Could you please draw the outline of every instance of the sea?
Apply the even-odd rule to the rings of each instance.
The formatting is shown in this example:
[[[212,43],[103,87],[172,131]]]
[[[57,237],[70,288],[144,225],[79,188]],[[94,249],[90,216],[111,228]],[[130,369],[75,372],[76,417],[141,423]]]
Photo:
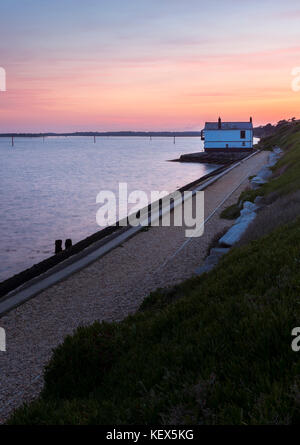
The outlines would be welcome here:
[[[133,137],[105,136],[96,138],[84,136],[54,137],[44,138],[39,137],[15,138],[13,147],[10,138],[0,138],[0,282],[54,254],[54,240],[71,238],[73,244],[103,228],[97,224],[96,215],[99,208],[96,199],[100,191],[112,191],[118,200],[119,183],[126,184],[128,193],[137,190],[145,191],[150,198],[150,191],[171,192],[182,186],[207,174],[219,166],[194,163],[168,162],[178,158],[182,154],[203,151],[203,143],[199,137],[177,137],[175,141],[170,137]]]

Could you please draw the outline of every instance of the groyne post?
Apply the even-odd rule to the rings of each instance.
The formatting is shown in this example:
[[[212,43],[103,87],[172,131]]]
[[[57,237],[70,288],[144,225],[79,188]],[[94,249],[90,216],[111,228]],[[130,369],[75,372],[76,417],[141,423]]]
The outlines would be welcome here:
[[[66,239],[65,242],[65,249],[67,250],[71,248],[72,246],[72,240],[70,239]]]
[[[55,254],[57,254],[61,252],[62,252],[62,240],[56,240],[55,243]]]

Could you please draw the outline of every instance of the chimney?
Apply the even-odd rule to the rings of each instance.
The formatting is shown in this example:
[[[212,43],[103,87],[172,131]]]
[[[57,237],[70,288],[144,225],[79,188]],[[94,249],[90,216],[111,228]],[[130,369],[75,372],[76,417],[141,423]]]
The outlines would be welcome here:
[[[218,129],[221,129],[222,125],[221,117],[219,117],[218,122]]]
[[[254,122],[253,121],[251,116],[250,119],[250,123]]]

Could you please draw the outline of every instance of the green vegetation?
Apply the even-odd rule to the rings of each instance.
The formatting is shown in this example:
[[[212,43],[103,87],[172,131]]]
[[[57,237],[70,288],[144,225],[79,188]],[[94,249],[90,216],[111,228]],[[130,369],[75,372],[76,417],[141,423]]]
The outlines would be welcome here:
[[[247,230],[243,235],[237,246],[248,244],[249,242],[266,236],[278,227],[289,223],[295,220],[300,214],[300,190],[294,193],[286,195],[276,199],[276,195],[270,195],[264,199],[265,206],[259,211],[254,221],[250,225]]]
[[[277,145],[281,148],[286,151],[285,155],[279,160],[275,167],[273,167],[274,177],[259,189],[255,191],[256,195],[267,195],[271,193],[275,193],[279,195],[285,195],[289,193],[294,192],[300,189],[300,122],[283,125],[278,132],[274,135],[261,141],[261,147],[265,149],[273,147]],[[280,173],[284,171],[284,175]]]
[[[300,423],[300,356],[291,350],[291,331],[300,322],[300,218],[293,215],[293,221],[276,228],[269,234],[231,251],[211,273],[185,281],[171,289],[160,289],[146,298],[138,312],[119,323],[96,323],[91,326],[78,329],[74,335],[66,338],[64,344],[57,348],[45,372],[45,386],[42,394],[38,400],[17,410],[8,423],[15,424],[269,424]],[[262,194],[275,193],[280,196],[300,188],[300,127],[294,132],[295,122],[264,143],[283,146],[287,152],[274,169],[276,173],[284,166],[289,166],[262,189]]]
[[[257,127],[254,130],[254,136],[256,137],[263,138],[268,137],[273,135],[277,132],[282,128],[287,126],[290,124],[298,123],[295,117],[290,118],[292,119],[286,120],[280,120],[276,125],[268,124],[263,126]]]
[[[273,168],[273,178],[261,187],[255,190],[249,189],[241,193],[238,203],[249,201],[253,202],[257,196],[266,196],[271,195],[276,198],[300,190],[300,121],[292,121],[290,122],[282,121],[278,131],[272,136],[262,139],[258,145],[258,148],[264,150],[271,150],[276,146],[278,146],[285,151],[285,155],[281,158]],[[224,212],[229,211],[230,207],[222,211]]]
[[[240,215],[240,208],[238,204],[234,204],[226,208],[221,212],[220,217],[226,219],[230,219],[230,220],[238,218]]]

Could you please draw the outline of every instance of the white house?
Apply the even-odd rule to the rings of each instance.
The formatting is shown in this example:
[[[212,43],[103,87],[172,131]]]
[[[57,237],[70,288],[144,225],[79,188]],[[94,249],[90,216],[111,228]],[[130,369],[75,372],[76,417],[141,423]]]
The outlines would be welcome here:
[[[207,122],[203,131],[202,132],[202,140],[205,140],[204,145],[205,151],[247,151],[253,149],[253,128],[252,117],[249,122],[222,122],[220,117],[217,122]]]

